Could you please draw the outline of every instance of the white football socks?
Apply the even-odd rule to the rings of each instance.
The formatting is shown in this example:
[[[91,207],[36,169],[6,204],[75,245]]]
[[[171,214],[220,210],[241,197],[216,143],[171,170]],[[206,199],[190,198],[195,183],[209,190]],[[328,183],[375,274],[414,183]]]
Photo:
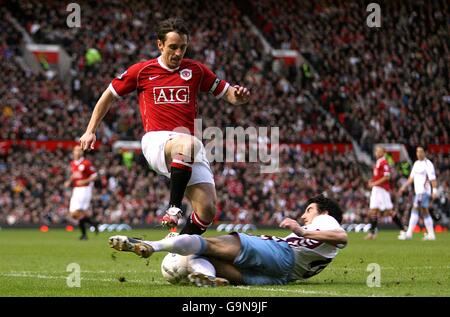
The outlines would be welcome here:
[[[435,235],[434,231],[433,220],[431,216],[429,215],[427,215],[424,219],[424,223],[427,230],[428,234],[430,237],[434,237]]]
[[[202,273],[208,276],[211,276],[216,277],[216,271],[214,267],[210,261],[203,257],[194,256],[190,258],[190,263],[192,271],[192,272],[197,273]]]
[[[410,237],[413,235],[413,231],[418,222],[419,218],[419,213],[417,209],[413,209],[411,212],[408,228],[406,235],[406,236]]]
[[[182,255],[198,255],[203,253],[206,247],[206,243],[205,239],[198,235],[188,235],[185,234],[177,236],[168,238],[157,241],[143,241],[147,244],[153,248],[155,252],[165,251]]]

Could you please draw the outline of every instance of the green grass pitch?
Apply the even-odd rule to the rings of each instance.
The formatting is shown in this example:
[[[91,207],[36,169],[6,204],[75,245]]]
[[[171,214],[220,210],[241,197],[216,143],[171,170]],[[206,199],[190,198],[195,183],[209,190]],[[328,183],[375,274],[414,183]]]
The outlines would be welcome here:
[[[420,241],[421,235],[416,234],[413,241],[397,241],[397,231],[381,231],[376,241],[364,241],[362,233],[350,233],[349,244],[324,271],[306,281],[283,286],[232,286],[221,288],[199,288],[191,286],[174,286],[167,283],[160,274],[160,263],[165,253],[158,253],[148,259],[141,259],[131,253],[116,252],[108,247],[107,238],[115,233],[101,233],[97,236],[91,233],[88,241],[79,241],[77,231],[71,233],[56,229],[51,229],[46,234],[35,229],[20,230],[4,229],[0,231],[0,296],[155,296],[159,297],[174,296],[224,296],[228,297],[259,296],[263,297],[276,296],[417,296],[450,296],[450,235],[447,233],[437,234],[437,241]],[[72,273],[67,271],[67,266],[71,263],[78,263],[81,269],[81,286],[71,288],[67,286],[67,277]],[[366,281],[371,272],[367,271],[369,263],[377,263],[380,267],[381,287],[368,287]],[[135,230],[124,234],[149,239],[159,239],[165,236],[166,232],[161,230]],[[277,230],[261,231],[255,234],[287,235],[287,231]],[[206,235],[217,235],[217,231],[211,230]]]

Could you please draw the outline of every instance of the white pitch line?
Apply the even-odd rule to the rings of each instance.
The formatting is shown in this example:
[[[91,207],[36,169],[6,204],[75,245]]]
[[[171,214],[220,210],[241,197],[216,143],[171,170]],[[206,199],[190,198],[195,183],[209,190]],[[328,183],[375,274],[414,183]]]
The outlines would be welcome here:
[[[144,271],[131,270],[117,271],[106,271],[102,270],[98,271],[98,270],[94,271],[88,270],[83,270],[79,271],[82,273],[95,274],[122,274],[137,273],[139,274],[144,273]],[[7,273],[26,273],[37,274],[41,273],[50,274],[66,274],[66,271],[10,271]],[[145,270],[145,272],[145,273],[150,272],[159,272],[159,270],[151,269],[147,269],[149,270]],[[1,271],[0,274],[2,273]]]
[[[67,279],[67,276],[53,276],[38,274],[30,274],[26,272],[15,272],[13,273],[0,273],[0,276],[9,277],[20,277],[27,278],[48,279]],[[109,278],[109,279],[87,278],[81,277],[81,281],[90,281],[111,282],[118,282],[118,279],[113,279]],[[150,283],[145,282],[140,280],[130,280],[126,279],[126,282],[135,283],[149,284],[156,285],[168,285],[167,283],[163,282],[154,281]]]
[[[243,286],[233,286],[233,288],[245,290],[255,290],[272,292],[289,293],[301,294],[318,295],[326,295],[337,296],[337,293],[331,292],[312,291],[304,290],[293,290],[287,289],[267,288],[255,287]],[[37,274],[30,274],[26,272],[4,273],[0,273],[0,276],[9,277],[37,278],[38,279],[67,279],[67,276],[52,276]],[[169,285],[168,283],[155,281],[148,283],[143,281],[135,280],[127,280],[127,282],[142,284],[161,285]],[[118,282],[118,279],[108,279],[86,278],[81,277],[81,281],[89,281],[112,282]]]
[[[381,269],[393,270],[404,269],[412,270],[425,269],[423,270],[437,269],[441,270],[442,269],[450,269],[450,266],[420,266],[400,267],[384,266],[380,265]],[[355,267],[347,268],[340,267],[336,268],[329,268],[329,271],[366,271],[365,268],[353,268]]]
[[[257,290],[262,291],[279,292],[286,293],[307,294],[316,294],[325,295],[338,296],[338,294],[334,292],[330,292],[312,291],[297,289],[296,290],[292,289],[287,289],[267,288],[256,287],[244,286],[235,286],[235,288],[247,290]],[[339,294],[340,296],[344,294]]]
[[[37,278],[40,279],[67,279],[67,276],[52,276],[40,274],[30,274],[29,271],[17,271],[9,273],[0,273],[0,276],[9,277]],[[288,290],[272,288],[263,288],[244,286],[237,286],[232,288],[247,290],[260,290],[274,292],[285,292],[307,294],[319,294],[336,295],[335,293],[323,292],[312,291],[298,290]],[[111,279],[85,278],[81,277],[81,281],[90,281],[113,282],[117,282],[117,279]],[[154,281],[150,283],[153,285],[168,285],[167,283]],[[127,282],[138,283],[146,283],[138,280],[127,280]]]
[[[286,289],[268,288],[257,287],[243,286],[233,286],[233,288],[245,290],[256,290],[272,292],[289,293],[293,293],[297,294],[326,295],[337,296],[337,293],[331,292],[312,291],[304,290],[297,289],[297,290]],[[30,271],[14,271],[16,272],[4,273],[0,273],[0,276],[7,277],[15,277],[45,279],[67,279],[67,276],[52,276],[40,274],[30,274]],[[125,280],[128,282],[141,284],[162,285],[170,285],[165,282],[154,281],[149,283],[139,280]],[[111,279],[85,278],[81,277],[81,281],[88,281],[111,282],[117,282],[117,279]]]

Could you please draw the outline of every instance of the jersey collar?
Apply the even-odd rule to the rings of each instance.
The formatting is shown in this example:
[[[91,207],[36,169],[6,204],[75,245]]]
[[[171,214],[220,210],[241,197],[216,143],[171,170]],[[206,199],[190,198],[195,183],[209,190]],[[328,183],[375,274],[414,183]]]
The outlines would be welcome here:
[[[157,59],[158,62],[160,66],[166,70],[171,71],[169,72],[173,72],[179,69],[180,67],[181,66],[175,67],[177,68],[172,69],[165,65],[163,61],[162,60],[162,56],[159,56]]]

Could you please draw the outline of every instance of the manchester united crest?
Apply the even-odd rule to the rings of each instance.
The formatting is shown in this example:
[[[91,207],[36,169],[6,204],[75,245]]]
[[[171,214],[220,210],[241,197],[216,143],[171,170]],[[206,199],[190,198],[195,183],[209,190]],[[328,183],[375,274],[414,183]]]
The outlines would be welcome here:
[[[192,78],[192,70],[190,69],[184,69],[180,71],[180,76],[182,79],[187,81]]]

